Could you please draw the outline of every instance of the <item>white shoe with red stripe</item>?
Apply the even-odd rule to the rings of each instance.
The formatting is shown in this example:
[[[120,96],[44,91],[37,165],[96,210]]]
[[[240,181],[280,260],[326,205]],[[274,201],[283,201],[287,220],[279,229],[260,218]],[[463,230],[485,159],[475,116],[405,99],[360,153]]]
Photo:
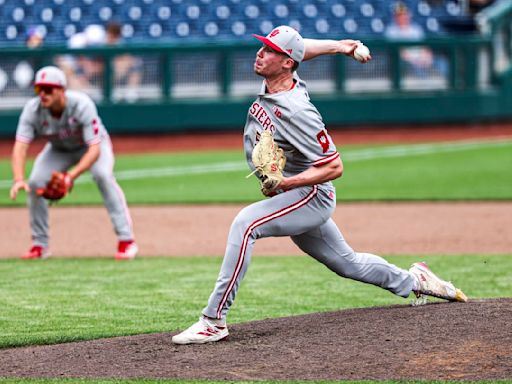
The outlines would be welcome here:
[[[451,301],[467,302],[468,298],[461,290],[457,288],[450,282],[442,280],[433,273],[425,262],[419,262],[413,264],[409,270],[409,272],[417,279],[418,285],[418,289],[414,292],[419,299],[423,295],[433,296],[436,297]]]
[[[172,337],[172,342],[176,344],[201,344],[218,341],[227,337],[229,333],[226,325],[216,324],[215,320],[209,319],[203,316],[201,316],[198,322],[197,322],[184,331]]]

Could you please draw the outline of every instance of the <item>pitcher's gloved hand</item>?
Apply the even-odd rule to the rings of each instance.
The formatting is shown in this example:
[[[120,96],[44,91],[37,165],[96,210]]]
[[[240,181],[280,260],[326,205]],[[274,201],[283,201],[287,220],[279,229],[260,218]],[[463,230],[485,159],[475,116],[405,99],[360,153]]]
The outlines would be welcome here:
[[[286,158],[282,149],[276,144],[270,131],[264,130],[261,134],[258,142],[255,146],[252,153],[252,161],[256,169],[248,176],[258,172],[261,185],[261,191],[266,196],[272,196],[283,179],[282,169],[284,169],[286,162]]]

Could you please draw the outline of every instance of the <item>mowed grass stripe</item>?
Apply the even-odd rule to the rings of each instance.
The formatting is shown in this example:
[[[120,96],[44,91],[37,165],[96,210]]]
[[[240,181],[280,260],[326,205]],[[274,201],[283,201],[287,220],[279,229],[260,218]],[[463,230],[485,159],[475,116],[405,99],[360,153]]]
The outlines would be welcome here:
[[[470,150],[493,147],[502,147],[512,145],[512,140],[494,140],[484,140],[478,141],[472,140],[443,143],[419,144],[405,145],[376,148],[370,148],[350,150],[343,151],[343,159],[352,162],[371,160],[382,158],[394,158],[421,155],[427,155],[439,153],[445,153]],[[131,180],[157,178],[169,176],[197,175],[202,174],[221,173],[246,170],[247,168],[245,161],[230,162],[210,163],[164,167],[159,167],[119,170],[115,172],[117,180]],[[77,180],[77,184],[92,183],[92,178],[88,173]],[[8,189],[12,184],[12,180],[0,180],[0,189]]]

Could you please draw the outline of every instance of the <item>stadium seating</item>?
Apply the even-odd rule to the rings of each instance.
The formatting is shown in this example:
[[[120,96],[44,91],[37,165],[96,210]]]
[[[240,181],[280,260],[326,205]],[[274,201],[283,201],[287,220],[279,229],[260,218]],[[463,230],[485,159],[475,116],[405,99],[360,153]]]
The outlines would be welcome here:
[[[138,42],[159,41],[229,39],[249,39],[252,33],[266,34],[277,25],[290,24],[309,37],[346,36],[362,37],[382,34],[391,17],[391,11],[394,1],[384,0],[158,0],[0,0],[0,45],[23,46],[28,28],[38,26],[45,34],[45,44],[64,44],[69,37],[91,24],[105,24],[112,20],[122,23],[125,40]],[[422,24],[429,35],[442,33],[444,19],[465,17],[461,0],[403,0],[410,8],[416,21]]]

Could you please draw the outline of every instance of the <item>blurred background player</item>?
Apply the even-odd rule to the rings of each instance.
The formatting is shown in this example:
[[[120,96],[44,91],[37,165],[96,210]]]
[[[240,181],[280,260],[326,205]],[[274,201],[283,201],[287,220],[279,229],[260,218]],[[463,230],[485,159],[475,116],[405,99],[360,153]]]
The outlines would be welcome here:
[[[36,189],[45,187],[53,171],[67,172],[72,182],[89,169],[100,191],[109,214],[119,241],[115,258],[121,260],[134,258],[139,250],[134,240],[131,218],[124,194],[113,174],[114,156],[110,138],[97,112],[95,104],[86,94],[76,91],[66,90],[67,82],[63,71],[53,66],[40,68],[35,77],[35,92],[37,96],[27,102],[19,119],[14,147],[12,153],[12,169],[14,182],[10,190],[10,196],[14,201],[19,190],[23,188],[28,194],[28,203],[33,246],[21,258],[26,259],[41,259],[49,256],[49,244],[48,201],[36,193]],[[44,148],[36,157],[29,180],[25,182],[25,167],[27,151],[30,144],[37,136],[49,140]]]

